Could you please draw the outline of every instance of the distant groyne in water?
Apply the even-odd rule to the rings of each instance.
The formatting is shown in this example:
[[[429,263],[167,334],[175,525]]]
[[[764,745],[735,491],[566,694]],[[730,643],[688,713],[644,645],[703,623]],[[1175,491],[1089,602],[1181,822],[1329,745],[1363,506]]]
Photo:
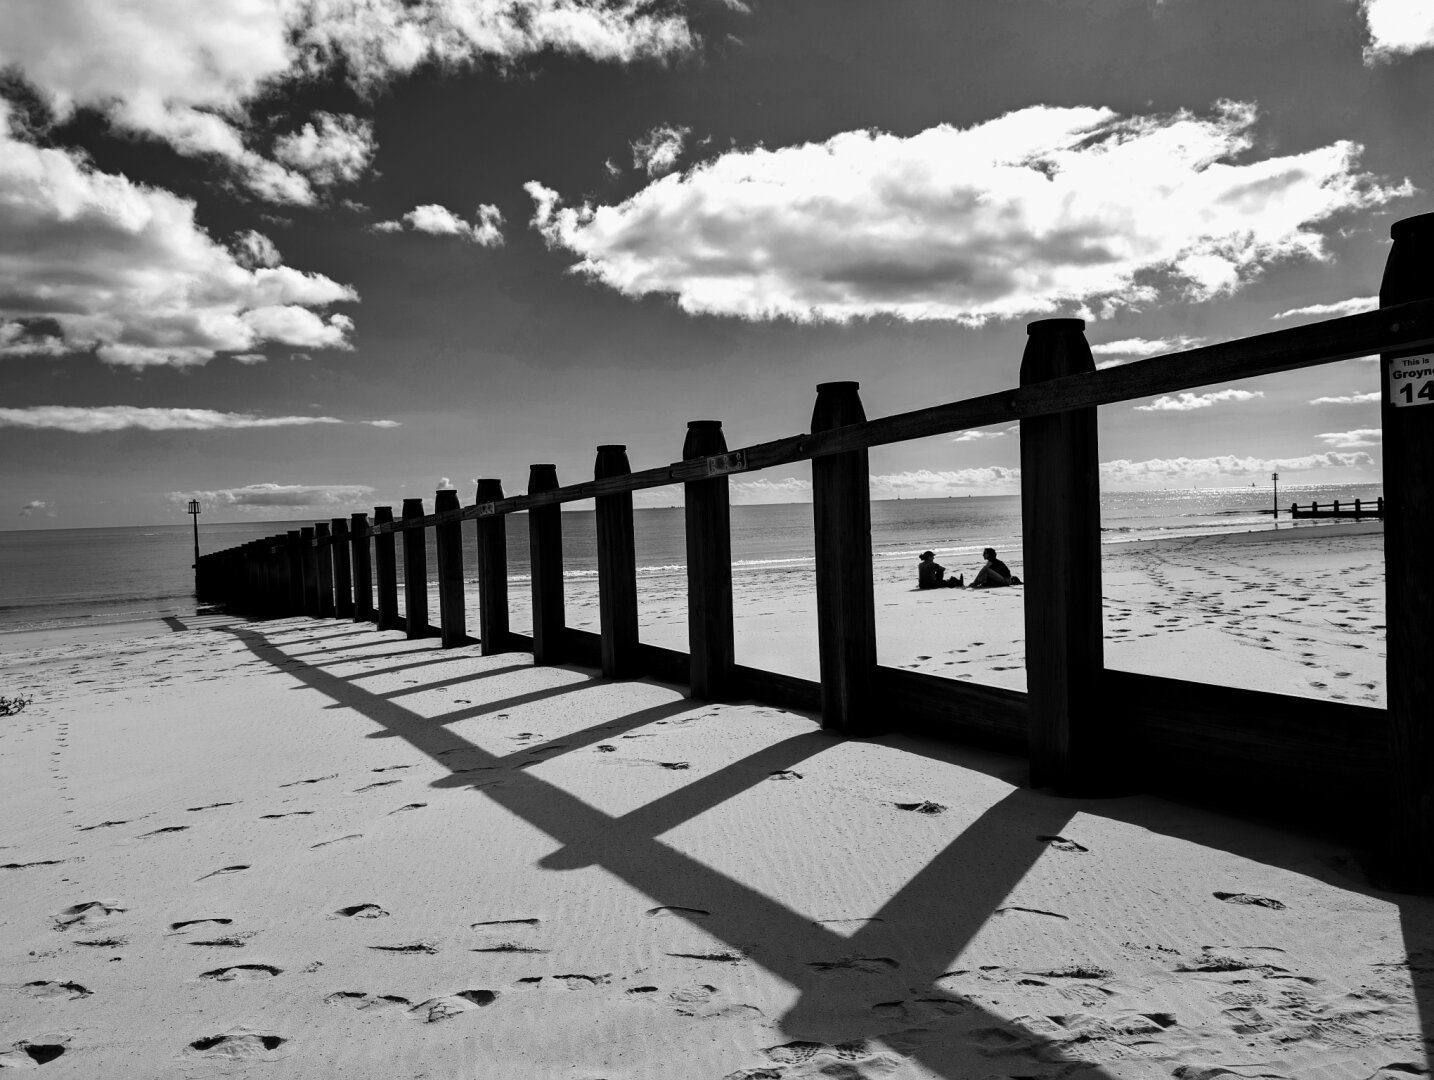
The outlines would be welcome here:
[[[679,461],[634,473],[623,445],[598,446],[593,479],[563,487],[552,464],[532,465],[525,495],[508,496],[497,479],[479,479],[473,504],[463,506],[456,490],[437,491],[431,514],[417,498],[405,499],[398,517],[386,505],[201,557],[196,574],[199,597],[256,617],[347,618],[454,647],[478,643],[483,654],[529,649],[537,664],[584,663],[615,679],[648,675],[687,684],[697,699],[754,698],[820,713],[823,726],[852,737],[914,732],[1027,754],[1031,785],[1067,795],[1109,795],[1143,790],[1193,793],[1208,801],[1260,805],[1304,818],[1326,814],[1354,818],[1381,840],[1390,881],[1434,889],[1434,735],[1424,715],[1433,697],[1434,565],[1427,556],[1434,526],[1434,412],[1428,394],[1394,394],[1392,374],[1434,347],[1434,214],[1396,223],[1378,310],[1197,348],[1097,371],[1079,318],[1031,322],[1015,389],[868,420],[854,381],[819,385],[809,432],[730,451],[718,420],[691,421]],[[1372,355],[1382,354],[1385,546],[1387,571],[1388,707],[1384,710],[1107,670],[1103,658],[1097,406]],[[1014,421],[1020,425],[1027,693],[947,680],[876,664],[868,456],[869,448]],[[800,461],[811,462],[820,681],[807,681],[734,663],[731,530],[728,477]],[[689,653],[639,642],[632,493],[675,483],[684,484]],[[595,634],[565,626],[561,503],[594,499],[601,631]],[[533,634],[510,631],[505,517],[527,513]],[[470,520],[476,529],[479,620],[475,639],[466,624],[461,529]],[[430,622],[425,535],[432,528],[436,540],[439,622]],[[399,535],[404,572],[401,609],[398,583]]]

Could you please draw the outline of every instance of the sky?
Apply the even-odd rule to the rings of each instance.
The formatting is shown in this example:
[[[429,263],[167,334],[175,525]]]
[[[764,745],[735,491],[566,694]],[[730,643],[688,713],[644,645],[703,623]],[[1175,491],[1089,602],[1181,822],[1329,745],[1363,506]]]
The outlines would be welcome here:
[[[183,522],[188,499],[202,500],[206,522],[334,517],[455,486],[470,504],[476,477],[500,477],[508,495],[525,491],[530,463],[555,462],[561,483],[590,479],[598,444],[626,444],[634,470],[678,460],[688,419],[721,419],[730,448],[806,431],[817,383],[856,379],[871,418],[1015,387],[1028,321],[1081,316],[1098,364],[1109,365],[1373,308],[1394,220],[1434,210],[1434,2],[1412,0],[605,0],[11,0],[0,51],[0,530]],[[1102,482],[1108,490],[1282,484],[1379,483],[1379,366],[1354,360],[1099,409]],[[1019,433],[1010,425],[872,450],[873,498],[1017,493]],[[732,478],[734,502],[809,500],[809,470],[789,467]],[[680,490],[640,492],[639,506],[680,502]]]

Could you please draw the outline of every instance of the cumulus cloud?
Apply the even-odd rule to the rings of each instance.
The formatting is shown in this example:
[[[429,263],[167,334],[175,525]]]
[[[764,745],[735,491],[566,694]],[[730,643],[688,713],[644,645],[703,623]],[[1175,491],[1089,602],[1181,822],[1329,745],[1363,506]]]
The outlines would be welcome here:
[[[229,413],[206,409],[117,406],[80,407],[70,406],[29,406],[21,408],[0,407],[0,426],[37,430],[58,430],[88,434],[130,430],[167,431],[206,431],[345,423],[341,419],[325,416],[262,416],[246,413]]]
[[[810,502],[812,498],[812,486],[809,480],[790,477],[775,479],[761,476],[748,479],[733,479],[729,481],[730,498],[733,503],[746,505],[774,503],[793,503]]]
[[[1362,470],[1375,466],[1372,457],[1365,452],[1349,453],[1328,452],[1295,457],[1262,458],[1221,455],[1204,458],[1183,457],[1134,461],[1122,459],[1101,463],[1099,470],[1102,484],[1117,487],[1187,486],[1193,483],[1233,479],[1244,480],[1267,478],[1271,472],[1293,473],[1338,470]]]
[[[647,0],[214,0],[198,5],[178,0],[50,0],[11,6],[0,41],[0,67],[16,67],[63,119],[80,106],[98,109],[119,128],[165,141],[180,153],[222,159],[255,192],[273,201],[300,204],[315,202],[313,186],[343,179],[366,166],[372,146],[365,129],[340,118],[322,119],[278,140],[270,159],[254,148],[263,141],[250,126],[246,107],[268,89],[301,79],[340,70],[363,89],[375,88],[426,63],[461,67],[488,58],[500,63],[548,50],[615,62],[668,58],[691,50],[696,42],[682,14],[654,11]]]
[[[949,437],[949,441],[956,443],[961,443],[981,441],[987,441],[998,438],[1003,437],[1011,431],[1017,429],[1007,428],[997,431],[991,431],[976,429],[965,430],[954,434]]]
[[[1313,405],[1328,404],[1357,404],[1379,402],[1383,396],[1377,390],[1365,393],[1334,396],[1324,396],[1312,399],[1308,402]]]
[[[361,423],[378,428],[388,429],[401,426],[401,422],[392,420],[380,419],[381,420],[363,421]]]
[[[1324,318],[1340,317],[1375,310],[1380,306],[1378,296],[1350,297],[1344,300],[1330,303],[1309,305],[1286,310],[1271,316],[1272,321],[1305,316]]]
[[[504,242],[502,231],[503,218],[498,207],[490,204],[480,204],[475,212],[477,220],[470,224],[440,204],[424,204],[416,207],[402,216],[401,220],[379,222],[370,227],[376,231],[390,233],[403,231],[406,223],[409,230],[436,235],[456,236],[485,247],[501,246]]]
[[[1334,432],[1317,434],[1316,438],[1337,449],[1350,449],[1377,446],[1382,444],[1382,429],[1362,428],[1344,432]]]
[[[20,516],[31,516],[38,512],[47,511],[51,509],[52,504],[48,502],[40,500],[32,500],[20,506],[19,511]],[[52,512],[49,516],[54,516]]]
[[[658,125],[630,145],[634,167],[644,170],[649,177],[659,176],[671,171],[675,166],[683,150],[685,141],[691,130],[688,126]]]
[[[330,279],[277,264],[278,249],[259,233],[241,234],[233,252],[213,240],[196,222],[193,202],[94,168],[76,153],[31,145],[10,136],[7,104],[0,98],[0,234],[8,238],[0,257],[0,355],[43,355],[92,350],[105,362],[130,366],[202,364],[220,352],[252,353],[267,342],[306,347],[348,348],[349,317],[314,310],[357,298],[355,291]],[[46,332],[36,337],[37,319]]]
[[[1425,0],[1360,0],[1360,10],[1365,20],[1370,40],[1364,51],[1365,61],[1369,63],[1390,59],[1434,47],[1434,11]]]
[[[306,123],[298,132],[277,138],[272,152],[277,160],[305,174],[312,182],[325,186],[355,181],[365,172],[372,158],[375,148],[371,124],[352,115],[319,112],[314,115],[317,123]]]
[[[363,485],[328,485],[256,483],[240,487],[205,491],[171,492],[166,496],[173,503],[186,503],[192,499],[221,508],[260,509],[316,507],[356,506],[373,495],[374,488]]]
[[[1168,395],[1157,398],[1151,405],[1134,406],[1136,411],[1188,411],[1211,407],[1218,402],[1233,401],[1242,402],[1265,396],[1262,391],[1248,391],[1229,388],[1223,390],[1196,395],[1189,392],[1182,392],[1176,398]]]
[[[670,293],[687,312],[832,322],[885,314],[906,320],[941,319],[969,323],[1070,310],[1111,311],[1174,296],[1202,299],[1232,292],[1278,259],[1326,259],[1324,239],[1313,225],[1351,209],[1377,205],[1412,189],[1382,185],[1357,169],[1358,145],[1343,141],[1289,156],[1253,157],[1253,107],[1223,102],[1212,115],[1120,116],[1108,109],[1034,106],[964,129],[941,125],[905,138],[868,130],[842,133],[822,143],[731,151],[686,172],[664,176],[619,205],[564,206],[559,193],[534,180],[526,185],[535,207],[532,223],[551,247],[576,254],[575,271],[630,296]]]

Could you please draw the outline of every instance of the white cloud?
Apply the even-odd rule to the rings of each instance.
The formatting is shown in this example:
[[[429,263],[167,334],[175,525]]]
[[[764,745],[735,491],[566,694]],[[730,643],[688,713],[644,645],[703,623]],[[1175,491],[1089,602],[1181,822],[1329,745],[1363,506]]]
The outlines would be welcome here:
[[[325,416],[284,416],[268,417],[245,413],[228,413],[205,409],[116,406],[85,407],[63,406],[30,406],[21,408],[0,407],[0,426],[36,430],[59,430],[86,434],[138,429],[152,431],[202,431],[345,423],[341,419]]]
[[[971,429],[952,434],[948,440],[954,443],[961,443],[988,440],[1003,437],[1007,434],[1008,430],[994,431],[987,431],[976,429]]]
[[[247,270],[261,267],[271,268],[282,264],[282,258],[277,247],[270,238],[255,230],[247,230],[236,235],[233,248],[236,261]]]
[[[872,498],[880,499],[907,498],[933,498],[947,495],[980,492],[988,494],[1019,491],[1020,468],[988,466],[957,470],[920,470],[889,474],[871,475],[869,485]]]
[[[1315,304],[1286,310],[1271,316],[1272,321],[1304,316],[1325,318],[1340,317],[1375,310],[1380,306],[1378,296],[1366,296],[1349,298],[1341,301],[1323,304]]]
[[[309,205],[316,197],[301,168],[322,184],[364,166],[368,156],[350,128],[343,138],[309,124],[274,147],[295,169],[260,155],[246,109],[263,92],[285,83],[341,69],[362,88],[373,89],[428,62],[458,67],[489,58],[501,62],[549,50],[614,62],[668,58],[691,50],[696,42],[681,14],[655,12],[645,0],[209,0],[201,5],[180,0],[49,0],[7,6],[0,44],[0,67],[15,66],[63,118],[80,105],[98,109],[119,128],[163,140],[182,154],[212,156],[225,161],[256,193],[275,201]]]
[[[1092,345],[1091,350],[1095,356],[1112,356],[1145,357],[1188,349],[1204,343],[1204,338],[1180,335],[1171,337],[1155,339],[1129,338]]]
[[[1233,401],[1242,402],[1265,396],[1262,391],[1247,391],[1230,388],[1198,395],[1188,392],[1182,392],[1177,397],[1165,396],[1159,397],[1149,405],[1133,407],[1137,411],[1188,411],[1211,407],[1218,402]]]
[[[634,167],[642,169],[651,177],[665,174],[674,168],[683,150],[686,137],[690,134],[691,128],[686,126],[658,125],[630,145]]]
[[[416,207],[402,216],[401,220],[380,222],[370,227],[376,231],[390,233],[403,231],[405,221],[409,229],[434,235],[456,236],[485,247],[501,246],[504,242],[502,231],[503,217],[498,207],[490,204],[480,204],[475,211],[477,219],[472,225],[440,204],[424,204]]]
[[[257,483],[235,488],[204,491],[171,492],[166,496],[173,503],[185,503],[192,499],[221,508],[257,509],[347,506],[356,506],[371,496],[374,488],[363,485],[325,485]]]
[[[322,315],[312,309],[358,299],[353,290],[324,276],[268,263],[279,253],[260,233],[245,234],[236,241],[239,257],[213,240],[196,222],[193,202],[92,168],[79,154],[31,145],[9,136],[8,105],[0,98],[0,234],[7,238],[0,260],[0,355],[45,355],[94,349],[105,362],[129,366],[202,364],[219,352],[252,353],[267,342],[308,347],[345,347],[352,322],[344,315]],[[33,331],[37,319],[48,328],[39,338]]]
[[[40,500],[32,500],[20,506],[19,511],[20,516],[31,516],[37,512],[49,510],[52,504],[48,502]],[[47,516],[55,516],[52,513]]]
[[[325,186],[356,181],[367,169],[375,150],[371,124],[352,115],[318,112],[314,115],[318,125],[307,123],[296,133],[275,139],[273,153],[277,160],[307,175],[312,182]]]
[[[1362,428],[1344,432],[1319,433],[1316,438],[1337,449],[1350,449],[1377,446],[1382,444],[1382,429]]]
[[[777,479],[757,477],[752,479],[732,479],[729,483],[730,499],[735,504],[799,503],[812,501],[811,481],[789,477]]]
[[[390,420],[382,419],[381,420],[361,421],[362,423],[373,427],[385,429],[400,427],[402,422]]]
[[[1426,0],[1360,0],[1360,9],[1365,19],[1371,42],[1364,50],[1366,63],[1384,60],[1434,47],[1434,10]]]
[[[1372,392],[1335,396],[1323,396],[1315,399],[1311,399],[1309,403],[1313,405],[1328,404],[1357,404],[1379,402],[1383,396],[1377,390]]]
[[[630,296],[671,293],[685,311],[743,317],[839,321],[884,314],[907,320],[946,319],[969,323],[1090,307],[1105,313],[1171,296],[1206,298],[1233,291],[1277,259],[1327,257],[1323,239],[1313,225],[1346,210],[1377,205],[1411,189],[1381,186],[1357,170],[1358,145],[1343,141],[1290,156],[1253,158],[1254,108],[1224,102],[1209,119],[1186,114],[1124,118],[1107,109],[1033,106],[963,130],[942,124],[907,138],[867,131],[845,132],[819,144],[731,151],[681,174],[668,174],[619,205],[564,206],[558,193],[536,181],[525,185],[536,206],[532,221],[549,245],[578,255],[574,270]]]
[[[1138,462],[1122,459],[1100,463],[1101,483],[1113,489],[1124,487],[1175,487],[1221,480],[1248,480],[1267,479],[1271,473],[1327,472],[1331,470],[1362,470],[1374,467],[1374,461],[1368,453],[1327,453],[1271,459],[1225,455],[1201,458],[1150,459]]]

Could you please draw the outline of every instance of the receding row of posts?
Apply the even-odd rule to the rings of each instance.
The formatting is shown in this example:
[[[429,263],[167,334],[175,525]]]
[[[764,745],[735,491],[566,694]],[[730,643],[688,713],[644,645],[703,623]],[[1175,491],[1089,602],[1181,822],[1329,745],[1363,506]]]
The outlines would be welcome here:
[[[1103,400],[1128,400],[1141,392],[1131,371],[1098,374],[1079,319],[1047,319],[1030,324],[1020,372],[1020,400],[1038,402],[1020,415],[1026,669],[1025,719],[1033,785],[1069,794],[1113,793],[1138,787],[1141,749],[1134,722],[1108,692],[1103,650],[1098,441],[1095,405],[1076,407],[1049,395],[1084,392],[1080,380],[1127,388]],[[444,648],[473,643],[466,621],[461,519],[436,523],[438,626],[430,625],[424,529],[422,500],[405,499],[397,531],[391,506],[295,530],[200,559],[201,595],[253,614],[349,618],[418,638],[438,635]],[[1394,845],[1408,856],[1404,879],[1434,885],[1428,852],[1434,849],[1434,729],[1429,719],[1434,648],[1434,573],[1427,553],[1434,526],[1434,409],[1401,408],[1386,388],[1383,410],[1387,582],[1389,763]],[[790,460],[811,459],[815,540],[814,564],[822,723],[851,736],[879,735],[898,725],[879,688],[875,627],[868,446],[921,435],[890,435],[895,420],[914,425],[915,413],[868,423],[855,381],[819,385],[809,436],[825,448],[806,452],[799,436]],[[751,671],[735,664],[728,473],[747,468],[745,450],[729,455],[719,420],[691,421],[678,465],[683,484],[688,584],[689,680],[695,698],[728,700],[753,685]],[[640,485],[601,484],[595,497],[601,671],[610,678],[643,674],[648,664],[639,633],[632,489],[653,484],[651,477]],[[533,655],[538,665],[566,662],[576,639],[564,622],[563,517],[556,501],[528,505]],[[475,491],[477,533],[478,641],[484,654],[507,651],[518,641],[509,629],[506,519],[502,482],[484,478]],[[1434,296],[1434,214],[1397,223],[1380,298],[1385,308]],[[624,445],[598,446],[594,479],[615,482],[633,474]],[[560,488],[554,464],[534,464],[527,479],[529,497]],[[435,513],[460,512],[458,492],[444,489],[435,495]],[[969,687],[939,690],[954,708],[973,707]],[[403,536],[404,600],[399,610],[396,537]],[[1386,350],[1381,374],[1388,388],[1390,360],[1418,349]],[[884,424],[887,435],[864,442],[867,432]],[[1359,316],[1333,322],[1363,327]],[[1398,336],[1396,322],[1377,333]]]

